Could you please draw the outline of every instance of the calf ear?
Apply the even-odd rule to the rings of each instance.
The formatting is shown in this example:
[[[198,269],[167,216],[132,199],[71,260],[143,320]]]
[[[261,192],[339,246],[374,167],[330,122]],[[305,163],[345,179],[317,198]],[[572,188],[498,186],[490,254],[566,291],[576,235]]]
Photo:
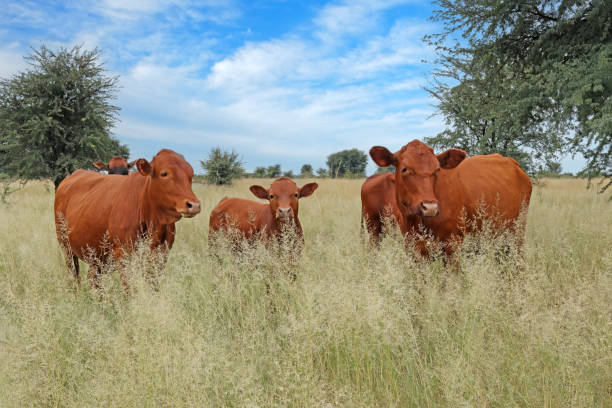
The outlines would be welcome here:
[[[256,185],[252,185],[249,189],[255,196],[261,199],[269,199],[268,191],[264,188],[262,186]]]
[[[127,168],[130,169],[135,165],[137,161],[136,160],[131,162],[130,161],[127,165]]]
[[[151,164],[145,159],[141,158],[137,160],[136,161],[136,165],[140,174],[144,175],[142,176],[147,176],[151,174],[152,172],[152,168]]]
[[[397,166],[397,159],[387,148],[380,146],[375,146],[370,149],[369,153],[375,163],[380,167]]]
[[[95,162],[93,162],[93,166],[98,169],[100,170],[104,170],[108,171],[109,169],[107,165],[107,164],[97,161]]]
[[[308,183],[299,189],[299,197],[301,198],[310,196],[318,187],[318,183]]]
[[[442,153],[437,155],[438,160],[440,164],[441,168],[450,169],[454,168],[458,165],[464,160],[466,156],[466,152],[460,149],[456,149],[452,148]]]

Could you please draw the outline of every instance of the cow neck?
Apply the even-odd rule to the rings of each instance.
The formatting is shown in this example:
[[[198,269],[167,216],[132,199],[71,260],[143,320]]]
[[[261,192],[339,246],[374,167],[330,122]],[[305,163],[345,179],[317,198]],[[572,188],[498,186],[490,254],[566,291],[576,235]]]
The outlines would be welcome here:
[[[155,234],[159,231],[152,231],[150,229],[157,230],[166,225],[174,224],[178,218],[165,215],[163,209],[155,206],[152,199],[151,186],[151,180],[150,176],[144,176],[145,178],[139,198],[138,209],[139,207],[139,218],[141,225],[145,231]]]

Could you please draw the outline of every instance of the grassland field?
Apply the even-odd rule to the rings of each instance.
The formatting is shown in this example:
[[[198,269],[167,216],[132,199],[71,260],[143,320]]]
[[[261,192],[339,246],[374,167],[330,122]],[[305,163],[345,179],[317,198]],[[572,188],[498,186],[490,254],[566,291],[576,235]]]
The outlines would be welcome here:
[[[219,260],[208,255],[208,214],[223,196],[253,198],[247,187],[254,183],[268,185],[271,180],[243,180],[228,187],[193,185],[204,207],[200,216],[177,222],[177,237],[166,266],[151,286],[145,271],[150,263],[146,249],[136,252],[126,266],[132,282],[132,295],[125,297],[116,270],[104,274],[100,291],[91,289],[85,278],[77,291],[67,270],[55,236],[53,217],[53,188],[34,182],[10,196],[10,205],[0,205],[0,407],[582,407],[612,407],[612,202],[577,179],[546,179],[535,185],[528,214],[525,249],[522,257],[516,247],[500,256],[500,246],[514,245],[512,236],[494,236],[486,231],[468,238],[458,257],[459,268],[451,272],[442,259],[423,260],[406,250],[398,234],[389,234],[376,251],[360,238],[360,180],[317,180],[321,186],[312,196],[301,200],[299,214],[305,234],[305,251],[296,266],[260,245],[237,257],[222,249]],[[297,273],[295,282],[288,271]]]

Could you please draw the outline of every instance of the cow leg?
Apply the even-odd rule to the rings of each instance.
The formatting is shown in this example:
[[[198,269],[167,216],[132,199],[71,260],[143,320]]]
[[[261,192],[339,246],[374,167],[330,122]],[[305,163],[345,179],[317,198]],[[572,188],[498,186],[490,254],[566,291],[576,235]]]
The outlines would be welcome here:
[[[80,283],[79,266],[79,260],[77,256],[73,255],[71,256],[72,262],[72,268],[69,264],[69,269],[72,269],[75,278],[77,283],[77,287],[80,287]]]
[[[381,237],[383,230],[383,221],[381,215],[377,215],[373,217],[368,214],[365,214],[362,216],[365,223],[366,229],[370,238],[370,242],[375,246],[379,246],[381,241]]]
[[[124,255],[123,247],[113,247],[113,255],[119,269],[119,274],[126,297],[128,297],[130,293],[130,289],[129,280],[126,271],[125,265],[122,264],[121,259]]]
[[[77,284],[77,288],[80,287],[79,263],[78,257],[72,254],[68,248],[64,247],[63,246],[62,250],[68,270],[68,273],[73,276]]]
[[[90,283],[91,287],[96,289],[100,289],[100,270],[99,266],[90,263],[88,276]]]
[[[69,274],[73,275],[77,283],[77,287],[80,287],[79,265],[79,261],[77,256],[73,254],[68,238],[68,234],[66,231],[65,223],[62,217],[55,221],[57,225],[56,228],[57,236],[60,247],[64,256],[65,262],[68,269]]]

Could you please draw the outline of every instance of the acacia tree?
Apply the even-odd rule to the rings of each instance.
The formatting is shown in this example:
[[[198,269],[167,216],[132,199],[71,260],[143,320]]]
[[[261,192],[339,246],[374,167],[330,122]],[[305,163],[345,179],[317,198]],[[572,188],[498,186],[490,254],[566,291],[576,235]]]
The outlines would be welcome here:
[[[427,141],[441,148],[458,146],[473,154],[497,151],[514,157],[533,171],[551,164],[562,151],[581,152],[587,159],[587,174],[608,176],[604,189],[612,183],[612,78],[609,73],[612,62],[612,3],[604,0],[585,1],[581,0],[528,0],[517,2],[498,0],[474,0],[469,2],[454,0],[437,0],[433,19],[444,23],[442,32],[425,38],[427,42],[436,47],[441,68],[434,73],[434,81],[427,90],[439,101],[438,107],[449,128]]]
[[[106,161],[115,155],[128,156],[128,148],[110,135],[119,108],[110,103],[117,91],[117,77],[107,75],[101,63],[99,49],[85,50],[79,45],[70,49],[60,48],[56,53],[43,45],[26,58],[31,68],[0,82],[0,172],[21,180],[51,178],[56,188],[67,175],[79,168],[90,168],[94,160]]]
[[[206,161],[200,161],[202,167],[206,172],[206,178],[209,184],[224,185],[231,185],[234,178],[239,178],[243,176],[245,172],[238,154],[234,151],[227,151],[223,150],[219,147],[214,147],[210,152]]]

